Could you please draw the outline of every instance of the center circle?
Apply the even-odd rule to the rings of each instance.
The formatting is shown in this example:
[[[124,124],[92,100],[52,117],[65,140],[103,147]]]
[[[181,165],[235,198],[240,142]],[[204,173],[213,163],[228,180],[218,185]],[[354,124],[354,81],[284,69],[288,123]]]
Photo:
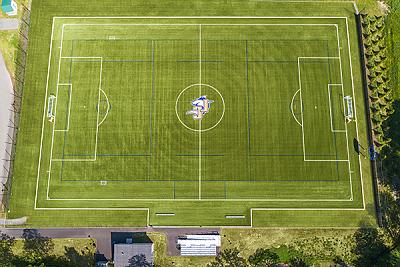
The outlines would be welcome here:
[[[224,99],[222,95],[216,88],[212,86],[207,84],[200,83],[190,85],[183,89],[179,94],[176,100],[175,109],[176,115],[180,123],[186,128],[193,131],[198,132],[203,132],[208,131],[216,127],[222,120],[224,116],[225,110],[225,104]],[[186,114],[192,106],[190,102],[202,96],[205,96],[212,101],[209,112],[200,120],[194,120],[191,116]],[[196,130],[195,124],[199,127]]]

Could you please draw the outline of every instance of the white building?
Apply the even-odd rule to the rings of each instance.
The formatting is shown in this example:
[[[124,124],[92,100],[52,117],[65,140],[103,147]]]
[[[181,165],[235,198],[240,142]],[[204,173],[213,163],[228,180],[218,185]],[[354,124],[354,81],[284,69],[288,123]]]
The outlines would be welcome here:
[[[217,250],[221,245],[221,239],[220,235],[187,235],[183,237],[180,237],[177,242],[180,248],[181,254],[183,256],[213,256],[217,255]]]

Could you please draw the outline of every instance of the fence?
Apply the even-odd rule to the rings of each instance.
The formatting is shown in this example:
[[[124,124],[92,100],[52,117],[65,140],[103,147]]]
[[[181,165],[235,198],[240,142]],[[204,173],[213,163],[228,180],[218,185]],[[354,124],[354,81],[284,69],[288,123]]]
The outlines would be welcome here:
[[[14,56],[15,60],[15,73],[13,73],[12,78],[13,82],[12,103],[9,108],[11,115],[8,124],[8,130],[6,144],[5,158],[2,159],[2,168],[1,185],[2,189],[0,193],[1,195],[1,201],[0,210],[8,211],[11,192],[14,164],[19,126],[23,92],[25,81],[25,73],[27,58],[28,40],[28,35],[30,24],[30,9],[22,4],[18,33],[18,39],[17,48]]]

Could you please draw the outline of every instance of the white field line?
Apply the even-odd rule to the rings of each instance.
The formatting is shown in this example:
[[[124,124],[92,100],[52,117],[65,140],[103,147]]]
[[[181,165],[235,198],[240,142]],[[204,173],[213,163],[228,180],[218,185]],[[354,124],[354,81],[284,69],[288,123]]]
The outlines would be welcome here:
[[[327,91],[328,89],[328,98],[329,108],[330,118],[331,132],[338,133],[343,133],[346,131],[344,130],[335,130],[333,124],[332,108],[331,99],[331,95],[330,97],[331,91],[331,87],[334,86],[341,86],[343,90],[343,84],[328,84]],[[345,120],[342,121],[345,123]]]
[[[345,123],[346,146],[347,148],[348,168],[349,175],[350,189],[351,199],[353,199],[353,195],[352,178],[351,164],[350,157],[349,141],[348,134],[348,130],[347,123]],[[341,54],[340,39],[338,27],[336,27],[338,53],[340,58],[339,61],[340,72],[341,84],[345,85],[344,84],[343,74],[342,63]],[[342,86],[342,93],[343,97],[342,102],[343,100],[343,110],[345,113],[345,102],[344,97],[345,95],[344,90],[344,86]],[[351,57],[351,53],[349,49],[349,57]]]
[[[51,175],[52,161],[53,152],[54,144],[54,137],[56,124],[57,118],[57,108],[58,96],[59,86],[58,86],[60,78],[61,60],[63,45],[64,26],[62,26],[61,37],[60,44],[60,48],[58,66],[57,82],[56,91],[56,97],[54,107],[54,122],[52,128],[52,135],[50,151],[49,164],[48,173],[48,177],[46,194],[46,198],[49,199],[49,192]]]
[[[95,56],[64,56],[60,58],[63,59],[95,59],[99,60],[103,59],[103,57]]]
[[[346,25],[347,39],[349,56],[349,60],[351,79],[352,89],[354,108],[354,114],[356,119],[355,123],[356,127],[356,132],[357,140],[359,140],[358,122],[356,110],[356,102],[354,84],[354,80],[352,64],[351,51],[350,39],[349,34],[348,20],[346,16]],[[365,210],[365,199],[364,192],[363,177],[361,161],[361,155],[358,155],[359,163],[360,179],[362,195],[363,207]]]
[[[100,93],[102,89],[102,74],[103,58],[101,58],[100,65],[100,78],[99,82],[98,99],[98,104],[97,115],[96,132],[95,149],[94,155],[95,157],[95,161],[97,158],[97,154],[98,138],[99,120],[99,113],[100,99],[101,93]]]
[[[104,122],[108,115],[110,109],[110,105],[108,97],[105,92],[101,89],[100,89],[104,96],[105,96],[107,104],[107,109],[106,113],[101,121],[98,126],[99,126]]]
[[[294,100],[296,96],[300,91],[300,89],[298,89],[293,96],[292,99],[290,107],[291,107],[291,111],[292,115],[297,123],[302,127],[303,126],[298,120],[295,115],[293,111],[293,108]]]
[[[268,2],[285,3],[338,3],[351,4],[351,3],[355,4],[355,2],[354,1],[338,0],[334,1],[330,0],[331,1],[313,0],[257,0],[255,1],[264,2]]]
[[[201,199],[202,187],[201,183],[202,181],[202,169],[201,171],[202,164],[202,160],[201,156],[202,152],[201,135],[201,128],[202,124],[201,123],[201,118],[199,121],[199,169],[199,187],[198,198]],[[201,96],[202,78],[202,30],[201,26],[203,25],[199,24],[199,85],[199,97]]]
[[[104,198],[72,198],[74,199],[68,198],[51,198],[48,200],[55,201],[145,201],[143,202],[152,201],[167,201],[178,202],[193,201],[195,202],[200,201],[205,202],[209,201],[216,202],[239,202],[243,201],[250,202],[296,202],[300,201],[309,202],[349,202],[353,201],[350,198],[346,199],[304,199],[300,198],[286,199],[275,199],[271,198],[267,199],[251,199],[247,198],[239,199],[223,199],[219,198],[215,199],[209,198],[205,199],[205,198],[200,199],[198,198],[177,199],[169,198]]]
[[[55,129],[55,132],[67,132],[69,131],[70,123],[70,115],[71,107],[72,95],[73,91],[72,84],[68,83],[64,84],[59,84],[56,86],[68,86],[69,88],[69,97],[68,110],[68,114],[67,125],[66,129]]]
[[[62,24],[65,26],[70,26],[68,27],[75,26],[191,26],[198,27],[199,25],[198,23],[117,23],[113,24],[107,23],[76,23],[70,24],[66,23],[68,24]],[[234,23],[230,24],[218,23],[205,24],[203,23],[200,25],[206,26],[337,26],[337,24],[320,24],[310,23],[298,24],[286,23],[284,24],[280,23],[275,24],[257,23]]]
[[[297,60],[298,70],[298,75],[299,89],[298,89],[300,93],[300,101],[301,121],[302,137],[303,159],[305,162],[306,158],[305,143],[304,124],[303,104],[302,92],[301,87],[302,89],[301,82],[301,72],[300,63],[300,59],[298,56]]]
[[[46,101],[50,68],[51,56],[52,44],[54,28],[54,23],[55,19],[62,18],[219,18],[217,19],[226,18],[249,18],[253,19],[262,18],[286,18],[290,19],[303,18],[337,18],[346,19],[347,31],[347,35],[348,33],[347,17],[236,17],[222,17],[218,16],[212,17],[159,17],[155,16],[153,17],[54,17],[53,20],[52,30],[52,34],[49,57],[49,61],[47,82],[45,100]],[[81,210],[97,210],[95,209],[104,210],[138,210],[135,208],[39,208],[36,206],[37,202],[38,187],[39,183],[40,164],[43,138],[43,132],[45,117],[45,106],[44,108],[43,121],[41,142],[41,146],[39,158],[39,163],[37,180],[35,200],[35,209],[44,209],[42,210],[51,209],[72,210],[76,209]],[[346,208],[332,209],[329,208],[325,209],[310,209],[313,210],[350,210]],[[259,201],[253,199],[232,199],[232,201]],[[268,24],[236,24],[237,26],[244,25],[263,25],[267,26]],[[350,199],[348,200],[321,200],[324,201],[353,201]],[[220,201],[220,199],[209,199],[203,201]],[[233,24],[215,24],[216,26],[221,25],[229,26]],[[308,210],[306,209],[298,208],[294,208],[294,210]],[[271,200],[272,201],[286,201],[281,199]],[[350,55],[350,46],[349,39],[348,37],[349,53]],[[305,24],[302,26],[312,26],[312,24]],[[294,199],[288,199],[287,201],[297,201]],[[297,24],[281,24],[284,25],[299,25]],[[287,210],[284,208],[278,208],[278,210]],[[352,69],[351,62],[351,55],[350,58],[350,66]],[[103,200],[101,199],[91,199],[94,200]],[[350,209],[353,210],[361,210],[359,209]],[[269,24],[272,25],[279,26],[275,24]],[[353,95],[354,93],[354,85],[353,87]],[[121,25],[119,24],[111,24],[114,25]],[[363,202],[364,200],[364,193],[363,195]],[[148,215],[148,222],[149,220],[149,213]],[[71,25],[77,25],[76,23]],[[145,25],[144,23],[139,25]],[[74,198],[69,200],[75,200]],[[136,198],[131,200],[137,200]],[[177,201],[174,198],[173,201]],[[187,201],[186,199],[181,201]],[[314,24],[317,25],[322,25],[320,24]],[[117,200],[122,200],[120,199],[114,199]],[[317,201],[322,201],[320,200],[314,200]],[[265,208],[267,210],[271,209]],[[360,169],[361,171],[361,164]],[[259,200],[264,201],[266,200]],[[353,84],[353,78],[352,81]],[[365,209],[365,203],[364,206]]]
[[[39,184],[40,171],[42,155],[43,142],[44,134],[44,128],[46,111],[47,101],[48,87],[49,83],[50,71],[51,62],[52,54],[52,50],[54,31],[54,24],[55,18],[53,18],[52,23],[52,27],[50,43],[49,54],[48,65],[48,69],[46,81],[46,86],[44,100],[44,105],[42,123],[41,136],[39,153],[38,166],[36,184],[35,196],[34,203],[34,209],[38,208],[37,207],[38,190]]]
[[[81,162],[92,161],[96,161],[96,159],[92,158],[94,159],[52,159],[53,162]]]
[[[108,19],[112,18],[125,19],[185,19],[192,18],[196,19],[197,18],[201,19],[201,18],[224,19],[248,19],[273,18],[280,19],[278,18],[289,19],[296,19],[300,18],[311,19],[315,18],[318,19],[328,19],[332,18],[343,19],[348,18],[341,16],[85,16],[56,16],[55,19],[77,19],[75,18],[84,19]]]
[[[317,160],[311,159],[307,159],[303,161],[310,162],[349,162],[349,160],[345,159],[340,159],[336,160],[332,159],[315,159]]]

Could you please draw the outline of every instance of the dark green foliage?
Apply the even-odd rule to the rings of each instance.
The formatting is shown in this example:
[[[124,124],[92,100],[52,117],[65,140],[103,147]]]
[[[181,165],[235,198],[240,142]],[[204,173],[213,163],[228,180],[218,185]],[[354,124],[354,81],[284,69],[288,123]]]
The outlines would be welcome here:
[[[362,22],[365,52],[367,61],[366,65],[368,69],[369,91],[369,97],[372,104],[371,107],[372,119],[374,131],[373,130],[374,141],[376,146],[379,151],[390,144],[390,140],[383,136],[382,123],[387,119],[389,114],[386,110],[391,110],[392,100],[391,101],[392,91],[388,78],[388,71],[387,64],[388,60],[385,37],[384,17],[370,16],[364,14]],[[375,105],[378,101],[379,105]]]
[[[297,257],[293,258],[292,257],[289,261],[288,265],[291,267],[307,267],[311,265],[308,265],[304,259]]]
[[[29,258],[35,261],[35,260],[39,260],[45,258],[54,248],[54,244],[52,240],[50,238],[42,236],[37,230],[31,229],[25,229],[23,233],[22,238],[24,238],[24,250],[27,258]]]
[[[383,201],[381,202],[382,204],[382,210],[385,222],[385,228],[390,236],[397,242],[400,240],[400,206],[396,202],[392,194],[388,190],[384,191],[382,190],[380,194],[380,196]]]
[[[22,238],[24,238],[23,253],[20,255],[14,255],[13,248],[16,239],[5,234],[0,233],[0,267],[25,267],[29,266],[34,267],[87,267],[93,267],[94,255],[90,253],[82,253],[82,255],[75,250],[75,248],[69,247],[65,247],[65,253],[61,256],[50,255],[51,252],[54,246],[52,239],[44,237],[37,232],[37,230],[32,230],[28,229],[24,231]],[[140,266],[147,266],[145,265],[137,265]]]
[[[227,249],[219,253],[217,257],[216,257],[214,261],[208,264],[208,267],[247,267],[248,265],[245,259],[239,255],[239,250],[235,248],[236,249]]]
[[[143,254],[139,254],[141,255],[136,255],[129,259],[129,267],[152,267],[152,264],[148,262],[145,255]]]
[[[257,249],[255,253],[249,257],[248,261],[250,264],[250,266],[259,267],[268,267],[273,266],[273,265],[278,263],[279,259],[278,255],[274,252],[270,251],[272,250],[267,249],[259,248],[261,249]]]
[[[73,247],[65,247],[65,252],[64,257],[70,266],[89,267],[93,265],[94,260],[94,256],[93,254],[82,251],[82,255]]]
[[[378,230],[374,228],[360,228],[354,235],[355,242],[355,246],[352,251],[356,257],[353,262],[354,266],[358,266],[362,267],[367,266],[374,266],[379,258],[390,250],[388,248],[385,244],[382,234],[378,232]]]
[[[12,249],[13,244],[14,246],[15,240],[15,239],[3,233],[0,233],[0,267],[7,266],[13,266],[7,264],[13,262],[14,256]]]

